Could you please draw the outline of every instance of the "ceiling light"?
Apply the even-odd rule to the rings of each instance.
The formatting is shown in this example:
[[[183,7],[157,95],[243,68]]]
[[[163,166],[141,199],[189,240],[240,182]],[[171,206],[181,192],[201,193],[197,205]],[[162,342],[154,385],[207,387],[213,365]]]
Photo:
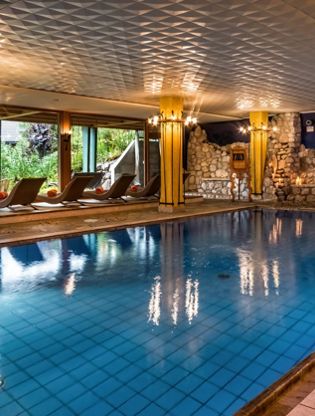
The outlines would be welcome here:
[[[244,125],[239,128],[240,133],[247,134],[253,132],[259,132],[257,131],[264,132],[269,132],[276,133],[278,130],[276,126],[274,125],[269,124],[267,125],[263,123],[262,123],[259,125],[252,124],[248,125]]]
[[[180,118],[172,111],[171,115],[167,118],[163,111],[157,115],[152,116],[148,118],[148,123],[153,126],[157,126],[161,123],[168,123],[166,122],[175,123],[181,123],[188,127],[192,127],[197,124],[197,117],[194,117],[190,116],[184,117],[183,112]]]

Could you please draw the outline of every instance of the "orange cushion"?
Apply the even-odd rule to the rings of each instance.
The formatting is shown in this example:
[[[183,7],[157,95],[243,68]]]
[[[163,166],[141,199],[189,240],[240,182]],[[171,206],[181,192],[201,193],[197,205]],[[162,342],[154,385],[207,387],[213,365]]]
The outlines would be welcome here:
[[[54,197],[56,196],[58,192],[57,189],[51,189],[47,191],[47,196],[50,197]]]
[[[104,191],[103,187],[97,187],[95,190],[96,194],[100,194],[104,192]]]
[[[8,193],[4,191],[0,191],[0,199],[5,199],[8,195]]]
[[[138,190],[139,189],[139,185],[133,185],[130,187],[130,191],[134,192]]]

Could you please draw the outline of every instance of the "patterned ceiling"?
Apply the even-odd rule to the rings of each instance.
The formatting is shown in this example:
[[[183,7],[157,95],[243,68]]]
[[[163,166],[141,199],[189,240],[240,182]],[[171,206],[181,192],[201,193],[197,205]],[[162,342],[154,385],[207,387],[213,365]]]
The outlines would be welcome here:
[[[83,0],[23,0],[0,0],[0,82],[2,86],[18,87],[114,100],[129,103],[158,105],[160,94],[179,92],[185,95],[186,110],[233,117],[243,117],[250,110],[264,109],[273,112],[292,110],[307,111],[315,109],[315,55],[314,51],[315,33],[315,0],[309,0]],[[144,115],[140,105],[137,116]]]

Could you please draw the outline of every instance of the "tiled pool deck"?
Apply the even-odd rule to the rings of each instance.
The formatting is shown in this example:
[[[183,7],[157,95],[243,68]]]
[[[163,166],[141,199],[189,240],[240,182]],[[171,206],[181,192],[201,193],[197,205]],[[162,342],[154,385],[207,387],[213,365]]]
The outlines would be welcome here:
[[[233,203],[226,201],[205,201],[201,203],[191,203],[186,205],[186,209],[177,212],[173,214],[166,214],[157,212],[156,202],[153,205],[147,204],[144,209],[136,207],[121,211],[118,209],[98,208],[86,209],[84,215],[76,216],[77,211],[73,211],[73,215],[67,216],[63,216],[59,214],[59,218],[55,218],[54,213],[36,213],[38,219],[35,221],[15,222],[14,216],[7,217],[7,224],[4,216],[1,217],[0,230],[0,245],[6,245],[12,243],[17,243],[70,234],[76,234],[101,230],[119,228],[131,225],[165,221],[173,219],[195,216],[244,208],[258,204],[242,203]],[[279,398],[275,404],[265,413],[260,413],[266,416],[280,416],[288,414],[291,416],[315,416],[315,392],[311,393],[305,400],[305,397],[314,386],[312,376],[311,380],[307,379],[302,379],[299,384],[285,394],[283,398]],[[67,400],[71,392],[67,391]],[[297,404],[300,400],[303,403]],[[295,400],[291,399],[294,395]],[[308,388],[304,388],[307,384]],[[292,410],[296,405],[296,409]]]
[[[294,385],[286,392],[282,395],[263,412],[262,412],[260,416],[314,416],[315,412],[315,369],[302,378],[299,382]]]
[[[19,216],[17,213],[11,214],[7,212],[0,214],[0,245],[5,245],[10,243],[23,242],[34,240],[71,234],[78,234],[86,232],[91,232],[99,230],[105,230],[149,223],[156,223],[174,219],[183,218],[225,211],[245,208],[251,206],[255,206],[251,203],[234,203],[227,201],[216,201],[214,202],[193,202],[187,203],[184,210],[180,210],[172,214],[158,212],[157,208],[158,206],[157,202],[148,203],[144,205],[138,204],[136,206],[116,205],[99,207],[67,209],[63,208],[49,211],[23,213]]]

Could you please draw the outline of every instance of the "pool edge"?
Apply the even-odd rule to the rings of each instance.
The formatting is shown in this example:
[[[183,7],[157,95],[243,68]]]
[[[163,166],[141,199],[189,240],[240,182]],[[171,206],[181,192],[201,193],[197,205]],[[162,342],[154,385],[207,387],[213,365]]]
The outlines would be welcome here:
[[[111,231],[132,227],[151,225],[173,221],[177,221],[194,218],[200,216],[205,216],[222,213],[226,213],[230,212],[256,208],[256,205],[248,203],[242,203],[238,205],[225,207],[217,207],[210,209],[206,207],[198,212],[181,211],[171,214],[164,214],[163,216],[157,215],[156,219],[151,218],[145,219],[145,218],[137,220],[132,219],[128,219],[122,222],[120,222],[98,225],[89,224],[83,229],[67,231],[65,230],[51,231],[47,232],[41,231],[41,235],[35,235],[26,234],[22,237],[17,238],[16,236],[10,234],[9,238],[4,238],[0,239],[0,248],[3,247],[28,244],[44,240],[48,240],[61,238],[72,237],[96,232]]]
[[[266,411],[268,407],[272,404],[283,394],[292,386],[297,382],[306,374],[315,368],[315,352],[313,352],[300,362],[287,373],[277,381],[270,386],[248,403],[235,413],[234,412],[234,416],[259,416],[262,412]]]

